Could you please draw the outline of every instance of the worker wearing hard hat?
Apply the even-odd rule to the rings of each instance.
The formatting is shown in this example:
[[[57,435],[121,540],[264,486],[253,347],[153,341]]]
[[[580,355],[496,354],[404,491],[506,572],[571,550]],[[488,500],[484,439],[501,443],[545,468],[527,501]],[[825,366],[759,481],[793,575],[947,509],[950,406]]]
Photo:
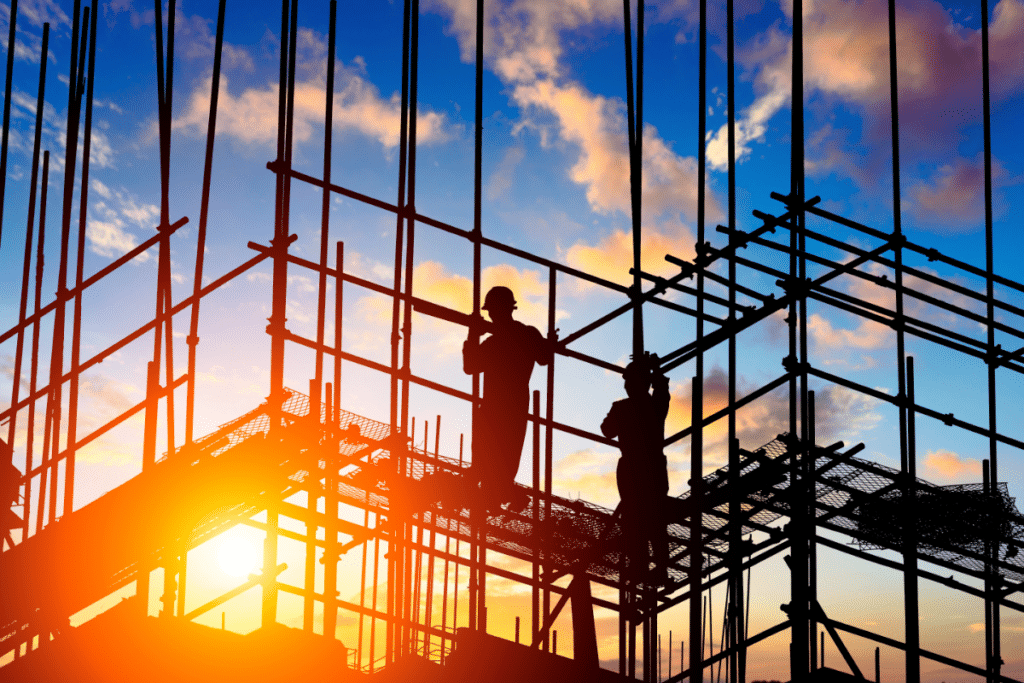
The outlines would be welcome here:
[[[668,491],[667,462],[663,452],[664,426],[670,400],[667,377],[660,370],[657,356],[646,354],[628,363],[623,374],[627,398],[613,403],[600,428],[605,437],[618,439],[621,455],[615,474],[621,501],[623,535],[628,566],[625,577],[634,583],[641,582],[651,585],[663,585],[667,566],[667,529],[665,503]],[[653,573],[648,570],[651,559],[656,567]]]
[[[547,365],[553,356],[550,347],[537,328],[515,321],[511,314],[518,307],[513,292],[505,286],[495,286],[488,291],[482,308],[487,312],[493,324],[489,327],[490,336],[479,343],[479,331],[471,328],[469,337],[463,347],[463,369],[466,374],[483,373],[483,394],[475,416],[472,433],[472,478],[480,483],[489,507],[512,501],[514,480],[518,470],[528,419],[530,390],[529,381],[535,364]]]

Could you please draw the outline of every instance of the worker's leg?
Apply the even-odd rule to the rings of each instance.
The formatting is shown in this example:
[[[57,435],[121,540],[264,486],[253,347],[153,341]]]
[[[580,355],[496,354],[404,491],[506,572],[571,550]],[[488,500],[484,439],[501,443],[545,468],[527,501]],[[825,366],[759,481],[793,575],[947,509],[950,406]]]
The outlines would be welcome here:
[[[634,464],[621,457],[616,470],[616,478],[620,497],[621,519],[625,565],[622,577],[635,585],[642,580],[648,567],[648,535],[645,518],[646,496],[643,490],[641,477]]]
[[[493,437],[491,445],[491,464],[489,475],[493,496],[502,503],[510,502],[514,496],[515,478],[519,469],[527,424],[527,413],[506,413],[494,424]]]

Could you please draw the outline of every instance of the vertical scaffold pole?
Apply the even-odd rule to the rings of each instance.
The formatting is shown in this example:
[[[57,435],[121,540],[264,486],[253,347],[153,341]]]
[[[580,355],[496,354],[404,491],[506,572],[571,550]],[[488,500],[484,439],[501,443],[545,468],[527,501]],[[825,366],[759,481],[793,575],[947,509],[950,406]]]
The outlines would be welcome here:
[[[474,218],[472,238],[473,242],[473,318],[480,316],[481,296],[482,187],[482,140],[483,132],[482,117],[483,95],[484,13],[483,0],[477,0],[476,7],[475,113],[474,132]],[[470,511],[470,524],[472,541],[469,545],[470,558],[469,567],[469,628],[475,631],[478,627],[478,621],[484,607],[481,584],[482,575],[478,563],[480,556],[478,537],[483,541],[478,527],[485,523],[485,512],[474,505]],[[480,392],[480,373],[474,373],[472,377],[472,425],[476,424],[479,410]],[[479,341],[479,333],[472,328],[469,332],[469,344],[476,345]],[[473,458],[475,462],[477,454],[474,449]],[[471,439],[471,447],[475,448],[475,444]]]
[[[547,366],[546,391],[546,405],[545,412],[548,423],[545,432],[544,471],[544,505],[542,542],[546,547],[553,529],[551,522],[551,512],[553,489],[553,457],[555,366],[557,355],[553,354]],[[553,266],[549,268],[547,339],[553,343],[557,336],[556,321],[556,293],[557,273]],[[554,568],[548,566],[542,573],[543,589],[541,623],[547,620],[550,610],[550,599],[551,593],[548,583],[549,572]],[[550,630],[545,630],[544,649],[548,651],[549,643],[548,634]]]
[[[34,136],[28,212],[21,292],[20,300],[18,329],[13,378],[22,377],[22,367],[26,326],[26,316],[30,281],[36,201],[37,197],[42,126],[49,34],[49,23],[45,23],[43,31]],[[11,455],[13,459],[21,381],[12,381],[11,404],[12,408],[8,424],[8,435],[7,444],[11,446]],[[7,88],[8,96],[5,102],[5,122],[9,111],[10,97],[10,65],[13,59],[13,54],[9,54],[8,84]],[[23,512],[23,523],[27,526],[30,498],[30,489],[26,488],[25,505]],[[16,0],[12,4],[12,22],[10,50],[14,49],[13,45],[16,4]],[[31,465],[29,460],[26,469],[26,487],[30,486]],[[6,152],[7,123],[4,125],[4,147]],[[0,204],[3,204],[3,193],[0,189]],[[30,441],[33,435],[30,430],[26,436]],[[23,539],[27,537],[27,527],[23,532]],[[0,208],[0,221],[2,221],[2,208]],[[33,389],[29,396],[35,394]]]
[[[699,0],[698,132],[697,149],[697,240],[695,247],[696,282],[697,286],[695,328],[695,343],[698,350],[695,359],[695,373],[691,385],[691,411],[690,488],[692,498],[699,499],[703,474],[703,405],[704,355],[702,350],[704,333],[704,260],[706,197],[706,150],[707,114],[706,91],[707,33],[707,0]],[[689,530],[689,623],[690,661],[689,682],[703,683],[703,672],[701,642],[701,574],[703,553],[702,542],[702,517],[699,505],[695,505],[691,516]],[[681,645],[680,672],[685,671]]]
[[[11,0],[9,16],[9,36],[7,50],[6,79],[5,84],[3,123],[2,132],[2,142],[0,142],[0,240],[2,240],[2,232],[5,198],[10,117],[13,68],[15,58],[16,44],[17,0]],[[45,51],[43,59],[45,60]]]
[[[200,298],[203,276],[208,215],[219,91],[219,87],[223,42],[225,7],[225,0],[220,0],[219,4],[212,78],[211,83],[211,98],[204,165],[203,186],[193,282],[193,302],[191,309],[189,334],[185,341],[189,347],[188,358],[188,378],[186,404],[185,435],[185,444],[193,443],[195,400],[196,348],[199,342],[198,331]]]
[[[294,104],[295,60],[297,37],[297,0],[282,0],[281,81],[279,100],[278,153],[275,235],[272,244],[274,248],[271,317],[268,329],[271,339],[270,393],[268,398],[270,421],[270,439],[277,438],[281,427],[281,411],[285,397],[283,384],[287,290],[287,253],[289,241],[290,197]],[[262,625],[266,627],[276,622],[277,614],[278,591],[276,578],[279,513],[272,504],[267,511],[267,528],[264,544],[264,580],[262,588]]]
[[[806,297],[795,296],[789,309],[790,411],[791,462],[790,477],[792,492],[791,601],[790,605],[791,637],[790,663],[792,683],[805,683],[809,666],[809,623],[807,518],[803,495],[807,483],[802,476],[801,465],[807,446],[807,373],[803,363],[806,359]],[[791,91],[792,110],[791,127],[791,178],[790,205],[795,207],[793,220],[795,229],[790,231],[789,281],[792,288],[805,277],[806,265],[803,255],[804,194],[803,49],[803,0],[794,0],[793,19]]]
[[[986,284],[987,356],[987,381],[989,428],[989,463],[993,497],[998,495],[997,388],[996,379],[997,361],[995,337],[994,302],[994,255],[992,155],[990,94],[989,15],[988,0],[981,0],[982,77],[983,111],[983,140],[985,219]],[[990,652],[986,667],[990,681],[999,681],[1002,666],[1001,649],[1000,602],[996,600],[989,602],[991,628],[988,638]],[[992,549],[994,559],[998,560],[999,544]],[[997,581],[993,588],[997,591],[1001,584]]]
[[[409,113],[409,51],[411,12],[411,0],[405,0],[403,12],[402,61],[399,163],[396,228],[393,289],[390,368],[390,423],[392,435],[404,435],[404,424],[400,423],[399,410],[400,373],[399,356],[401,341],[401,315],[402,267],[404,244],[406,189]],[[386,660],[390,663],[400,654],[398,644],[401,639],[401,607],[404,593],[401,579],[404,569],[401,539],[404,533],[404,522],[396,509],[388,511],[391,531],[388,542],[387,601],[389,619],[386,624]],[[400,454],[394,458],[395,476],[403,477],[403,460]]]

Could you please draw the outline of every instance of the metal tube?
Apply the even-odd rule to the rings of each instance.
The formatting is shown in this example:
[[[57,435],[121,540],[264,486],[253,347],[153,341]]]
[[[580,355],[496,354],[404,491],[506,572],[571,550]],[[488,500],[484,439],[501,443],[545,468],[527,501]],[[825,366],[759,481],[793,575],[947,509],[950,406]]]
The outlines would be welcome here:
[[[986,363],[989,425],[989,464],[993,496],[997,496],[998,478],[997,416],[996,351],[994,324],[995,320],[993,198],[990,91],[989,12],[987,0],[981,0],[981,31],[982,65],[984,186],[985,210],[986,293],[987,343],[989,356]],[[1001,635],[999,602],[986,599],[987,609],[990,613],[989,656],[986,667],[990,680],[998,680],[1001,674]],[[995,544],[989,551],[994,554],[993,559],[998,559],[999,545]],[[998,590],[1000,583],[998,573],[991,588]],[[991,595],[991,589],[985,595]]]
[[[707,64],[707,0],[699,0],[698,125],[697,154],[697,241],[695,247],[695,261],[701,263],[704,259],[706,204],[706,150],[705,145],[707,130],[706,78]],[[701,579],[703,527],[699,505],[695,506],[689,524],[689,581],[690,682],[703,683],[701,639]],[[704,353],[697,353],[695,360],[695,373],[691,385],[691,472],[690,485],[693,496],[700,496],[703,473],[703,407]],[[704,268],[697,268],[697,283],[695,341],[696,348],[703,348],[704,328],[703,324],[705,275]],[[680,672],[685,671],[681,650],[680,661]]]
[[[32,165],[24,260],[19,313],[19,319],[12,387],[11,407],[17,407],[21,382],[24,340],[26,325],[26,313],[30,280],[35,211],[37,195],[41,138],[49,33],[49,23],[45,23],[43,31],[32,159]],[[7,118],[9,114],[11,69],[13,57],[13,51],[8,56],[8,71],[7,98],[5,102],[4,148],[1,166],[5,166],[8,128]],[[9,418],[7,443],[11,448],[11,454],[13,458],[16,432],[17,408],[13,409]],[[16,0],[12,0],[11,21],[11,41],[14,39],[14,23],[16,19]],[[0,205],[4,197],[2,186],[0,186]],[[2,229],[2,209],[0,209],[0,229]],[[9,50],[13,50],[13,46],[9,46]],[[4,177],[0,183],[6,182]],[[27,466],[26,473],[31,469]],[[27,522],[27,510],[25,516]]]
[[[545,537],[549,537],[552,531],[551,524],[551,505],[553,489],[553,440],[555,373],[555,358],[553,355],[547,367],[546,392],[546,413],[548,421],[545,437],[545,446],[544,479],[545,495],[544,499],[545,511],[543,516]],[[547,309],[548,317],[548,326],[547,337],[551,342],[557,337],[556,320],[556,297],[557,271],[549,267],[548,305]],[[550,611],[550,590],[546,584],[543,593],[543,606],[542,617],[546,620]],[[544,648],[548,648],[548,632],[545,631]]]
[[[37,314],[41,305],[41,293],[44,263],[46,203],[49,171],[49,151],[44,151],[42,185],[39,206],[39,236],[37,242],[35,282],[34,310]],[[35,423],[36,401],[32,400],[29,406],[26,445],[26,457],[25,486],[22,534],[23,540],[28,538],[30,522],[32,485],[33,453],[35,434]],[[35,394],[37,381],[39,360],[40,322],[36,314],[33,330],[29,391],[30,396]],[[36,512],[38,520],[37,529],[41,527],[42,511],[42,495],[45,489],[45,467],[40,480],[40,501]],[[48,35],[48,26],[44,31],[44,36]]]
[[[482,196],[482,145],[483,127],[482,123],[483,89],[483,43],[484,19],[483,0],[476,0],[476,40],[474,126],[474,211],[472,239],[473,243],[473,317],[480,316],[481,280]],[[484,608],[483,590],[484,584],[483,574],[476,568],[476,561],[483,561],[477,543],[471,543],[469,547],[471,562],[469,568],[469,628],[475,631],[478,627],[479,616]],[[472,377],[472,399],[471,414],[472,424],[476,425],[480,399],[480,375],[476,371]],[[471,522],[475,539],[478,531],[476,527],[485,519],[485,513],[474,506],[470,510]],[[479,340],[479,334],[471,328],[469,342],[475,345]],[[474,494],[478,482],[473,480]],[[474,449],[474,461],[477,456]]]
[[[415,218],[407,216],[407,242],[405,258],[405,308],[403,314],[403,331],[402,342],[403,358],[401,421],[404,429],[409,420],[410,386],[408,374],[411,370],[412,320],[411,298],[413,291],[415,232]],[[412,0],[410,40],[408,171],[408,205],[415,208],[415,189],[417,138],[419,15],[419,0]],[[402,602],[405,617],[418,611],[418,605],[408,604],[414,594],[406,588],[413,579],[413,566],[409,565],[404,574],[406,602]],[[408,628],[403,639],[402,654],[408,653],[409,641],[416,633]],[[406,476],[412,476],[405,466]],[[409,435],[414,438],[415,434],[410,430]],[[419,559],[415,570],[419,570]]]
[[[541,497],[540,476],[540,395],[538,390],[532,392],[534,421],[532,432],[532,503],[531,507],[533,530],[539,530]],[[536,634],[540,628],[541,622],[539,616],[540,600],[539,586],[542,560],[540,544],[535,544],[533,548],[533,559],[531,571],[533,582],[531,589],[531,634]]]
[[[16,47],[17,0],[11,0],[9,19],[9,34],[7,50],[7,57],[2,136],[0,146],[0,240],[2,240],[3,214],[3,207],[5,203],[5,194],[7,170],[7,161],[13,69]],[[43,62],[47,58],[44,53]]]
[[[205,258],[205,249],[216,125],[216,120],[219,97],[219,87],[223,42],[225,7],[226,0],[219,0],[212,79],[211,84],[211,95],[204,165],[203,184],[197,242],[195,268],[193,279],[193,304],[191,309],[189,335],[186,339],[188,347],[188,380],[186,401],[185,440],[186,445],[191,444],[193,440],[196,374],[196,347],[199,341],[198,332],[200,294]]]
[[[71,213],[77,152],[78,127],[80,115],[78,86],[79,80],[79,16],[80,0],[75,0],[73,26],[69,88],[68,124],[66,134],[64,181],[64,194],[62,207],[61,245],[59,270],[57,279],[58,303],[53,326],[53,339],[50,357],[50,391],[47,401],[47,445],[54,455],[51,464],[48,513],[51,522],[56,520],[56,504],[59,470],[59,462],[55,456],[60,450],[60,424],[63,405],[60,378],[63,373],[67,279]],[[89,7],[84,12],[89,14]]]
[[[700,505],[694,505],[692,509],[689,530],[689,589],[690,665],[689,680],[698,683],[703,680],[703,624],[701,614],[701,599],[702,595],[701,572],[703,561],[703,523]],[[690,480],[691,494],[696,499],[703,494],[702,429],[698,428],[693,431],[691,446],[691,476]],[[700,425],[703,401],[701,377],[692,378],[691,391],[691,425]],[[704,354],[699,354],[698,359],[702,358]],[[705,0],[701,0],[703,8]],[[698,361],[698,369],[702,365]]]
[[[68,419],[63,515],[70,513],[73,508],[75,476],[75,444],[77,436],[78,398],[80,376],[77,371],[80,363],[82,312],[82,302],[81,287],[84,275],[84,261],[88,196],[95,66],[96,12],[91,12],[91,25],[88,30],[89,48],[88,83],[87,87],[80,196],[79,228],[77,238],[76,281],[76,293],[74,303],[71,361],[72,376],[69,393],[69,421]]]
[[[269,413],[271,418],[271,436],[280,429],[280,409],[283,398],[284,330],[287,293],[287,266],[288,230],[290,203],[290,179],[284,176],[277,185],[276,191],[277,220],[275,224],[271,321],[267,331],[271,334],[270,385]],[[282,0],[281,83],[279,99],[278,143],[279,159],[283,158],[285,168],[291,167],[293,133],[295,62],[297,35],[297,1]],[[277,532],[279,517],[277,510],[267,508],[267,530],[264,545],[264,574],[267,578],[262,586],[262,625],[266,627],[276,622],[278,597],[277,580],[272,574],[277,565],[278,537]]]
[[[39,238],[37,246],[35,294],[35,309],[40,311],[42,282],[44,267],[45,225],[49,175],[49,150],[44,152],[43,165],[43,173],[40,202]],[[43,527],[45,512],[44,504],[47,485],[47,458],[49,450],[49,424],[48,413],[44,412],[44,441],[36,517],[35,532],[38,533]],[[34,396],[38,366],[40,333],[40,317],[36,316],[33,325],[33,338],[32,365],[30,383],[30,396]],[[31,458],[35,429],[34,422],[36,401],[32,400],[30,406],[27,450],[26,477],[30,485]],[[28,514],[25,520],[27,537]],[[26,490],[26,499],[31,493]]]
[[[323,168],[324,185],[321,206],[320,265],[326,269],[328,252],[330,199],[329,183],[331,178],[334,86],[336,53],[336,0],[331,0],[330,7],[327,64],[327,71]],[[327,278],[325,270],[321,270],[318,286],[317,331],[317,343],[323,345],[326,308],[326,296]],[[315,358],[315,377],[318,387],[322,381],[323,352],[318,349]]]
[[[399,169],[397,207],[404,210],[406,203],[406,173],[408,142],[409,84],[409,57],[411,0],[405,0],[403,14],[402,71],[399,154]],[[396,296],[392,303],[390,399],[390,421],[392,434],[404,434],[405,424],[399,422],[399,380],[400,318],[401,312],[400,301]],[[388,593],[388,614],[398,621],[402,620],[403,585],[403,551],[400,544],[393,539],[389,542],[387,587]],[[398,293],[402,291],[402,262],[404,246],[404,217],[401,213],[396,216],[396,227],[393,292]],[[386,651],[387,662],[391,662],[400,654],[398,644],[401,638],[401,629],[396,630],[394,621],[389,620],[387,624]],[[395,476],[404,476],[401,456],[395,458]],[[401,526],[401,522],[395,519],[396,526]]]

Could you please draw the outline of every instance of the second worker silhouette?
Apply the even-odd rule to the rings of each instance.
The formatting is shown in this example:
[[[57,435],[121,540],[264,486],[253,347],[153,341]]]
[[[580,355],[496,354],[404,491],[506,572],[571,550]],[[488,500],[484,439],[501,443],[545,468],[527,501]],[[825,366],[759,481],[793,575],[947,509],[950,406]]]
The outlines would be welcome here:
[[[529,382],[535,364],[547,365],[553,356],[549,344],[536,328],[516,321],[512,315],[517,306],[513,292],[505,286],[495,286],[488,291],[482,308],[487,311],[492,322],[490,336],[478,343],[479,331],[471,328],[469,337],[463,347],[463,369],[466,374],[483,373],[483,390],[472,428],[472,463],[471,476],[474,484],[479,482],[485,502],[491,510],[514,499],[514,482],[519,466],[528,421],[530,393]]]

